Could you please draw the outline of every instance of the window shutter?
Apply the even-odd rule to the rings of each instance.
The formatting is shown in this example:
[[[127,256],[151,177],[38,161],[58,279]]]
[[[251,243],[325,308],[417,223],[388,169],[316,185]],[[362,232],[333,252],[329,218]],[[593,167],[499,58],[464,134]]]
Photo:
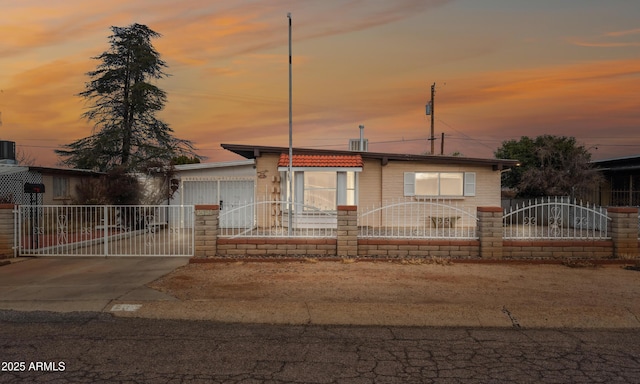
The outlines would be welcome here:
[[[347,204],[347,176],[346,172],[339,171],[337,174],[337,179],[336,186],[337,188],[336,193],[337,201],[337,205],[343,205]]]
[[[404,196],[414,196],[415,194],[415,173],[413,172],[405,172],[404,175]]]
[[[474,172],[465,172],[464,177],[464,196],[475,196],[476,194],[476,173]]]
[[[294,179],[294,196],[293,200],[294,206],[294,210],[298,211],[298,209],[302,210],[302,208],[305,202],[304,197],[304,172],[298,171],[293,171]]]

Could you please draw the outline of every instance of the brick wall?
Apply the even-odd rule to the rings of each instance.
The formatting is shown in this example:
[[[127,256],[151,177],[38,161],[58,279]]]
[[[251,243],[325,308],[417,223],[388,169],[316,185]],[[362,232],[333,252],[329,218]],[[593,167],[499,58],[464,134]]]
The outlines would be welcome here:
[[[405,239],[401,240],[397,239],[358,239],[358,256],[362,258],[416,258],[437,257],[463,259],[466,258],[479,258],[479,241],[475,240],[431,240]]]
[[[638,208],[632,207],[614,207],[608,209],[608,214],[611,219],[609,231],[614,245],[613,253],[613,257],[623,259],[638,259]]]
[[[613,248],[613,241],[566,240],[505,240],[503,243],[503,258],[508,259],[551,259],[555,260],[570,259],[610,259],[614,257]]]
[[[336,257],[337,239],[331,239],[274,238],[219,238],[217,244],[217,255],[221,257],[264,257],[287,256],[314,257]]]
[[[478,207],[477,210],[478,223],[477,228],[477,232],[480,244],[480,249],[479,253],[482,258],[493,259],[501,259],[503,256],[503,211],[501,207]]]
[[[339,257],[358,257],[358,245],[357,206],[341,205],[337,207],[337,244],[336,255]]]
[[[195,222],[194,235],[195,249],[194,256],[197,258],[202,258],[215,257],[218,252],[217,248],[218,238],[219,216],[219,205],[195,205]]]
[[[14,256],[13,244],[14,244],[14,205],[12,204],[0,204],[0,259],[9,258]]]
[[[218,206],[213,206],[196,206],[196,257],[279,257],[283,256],[304,257],[351,257],[387,259],[440,257],[455,259],[466,259],[473,258],[523,260],[542,259],[553,260],[576,259],[638,259],[638,246],[637,209],[632,208],[611,209],[611,240],[502,240],[502,209],[498,207],[478,207],[478,240],[358,238],[357,217],[357,206],[340,206],[338,210],[338,222],[337,237],[330,238],[217,238]]]

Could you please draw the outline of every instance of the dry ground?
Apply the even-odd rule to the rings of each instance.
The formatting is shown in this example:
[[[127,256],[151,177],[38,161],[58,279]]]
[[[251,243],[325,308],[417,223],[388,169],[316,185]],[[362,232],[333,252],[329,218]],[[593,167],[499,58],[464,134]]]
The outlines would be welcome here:
[[[169,294],[183,301],[216,300],[295,302],[410,304],[446,304],[491,307],[508,305],[558,307],[598,307],[617,306],[637,310],[640,294],[640,272],[625,269],[619,265],[572,268],[564,265],[532,264],[448,264],[425,263],[421,264],[380,262],[302,262],[221,262],[186,265],[150,284],[150,287]]]

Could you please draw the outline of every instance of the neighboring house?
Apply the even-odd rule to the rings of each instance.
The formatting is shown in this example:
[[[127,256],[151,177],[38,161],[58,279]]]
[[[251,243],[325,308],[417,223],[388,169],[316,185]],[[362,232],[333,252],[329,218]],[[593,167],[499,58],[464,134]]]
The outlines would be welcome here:
[[[76,186],[80,184],[81,180],[98,177],[101,173],[85,170],[33,166],[26,166],[6,164],[0,164],[0,202],[19,204],[32,204],[59,205],[71,204],[75,202],[77,197]],[[25,184],[40,184],[44,185],[44,193],[38,194],[25,193],[24,188]]]
[[[501,207],[501,172],[517,165],[517,160],[485,159],[444,156],[401,154],[294,148],[292,161],[293,181],[293,201],[296,206],[317,210],[334,211],[338,205],[356,205],[364,207],[379,206],[400,200],[419,200],[435,198],[458,201],[469,207],[489,206]],[[289,189],[287,182],[288,176],[288,148],[251,145],[221,144],[223,148],[256,162],[256,200],[287,200]]]
[[[602,206],[640,206],[640,156],[629,156],[624,157],[593,161],[592,165],[602,173],[604,180],[599,189],[589,200],[592,202]]]

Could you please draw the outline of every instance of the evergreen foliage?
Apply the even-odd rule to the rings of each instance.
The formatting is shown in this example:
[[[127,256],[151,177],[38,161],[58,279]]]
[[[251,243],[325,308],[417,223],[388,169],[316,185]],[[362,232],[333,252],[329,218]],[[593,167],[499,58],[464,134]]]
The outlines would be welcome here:
[[[110,49],[93,59],[100,60],[96,70],[86,73],[92,79],[85,84],[85,90],[79,94],[91,105],[82,116],[94,124],[92,135],[65,145],[65,149],[55,151],[62,158],[61,163],[72,167],[106,172],[115,168],[121,168],[129,172],[144,169],[148,163],[160,161],[167,164],[176,156],[196,156],[191,142],[175,138],[169,125],[155,116],[163,109],[167,98],[166,93],[155,85],[155,81],[167,76],[163,70],[167,66],[150,42],[161,35],[147,27],[136,23],[126,27],[111,27],[113,34],[109,37]]]

